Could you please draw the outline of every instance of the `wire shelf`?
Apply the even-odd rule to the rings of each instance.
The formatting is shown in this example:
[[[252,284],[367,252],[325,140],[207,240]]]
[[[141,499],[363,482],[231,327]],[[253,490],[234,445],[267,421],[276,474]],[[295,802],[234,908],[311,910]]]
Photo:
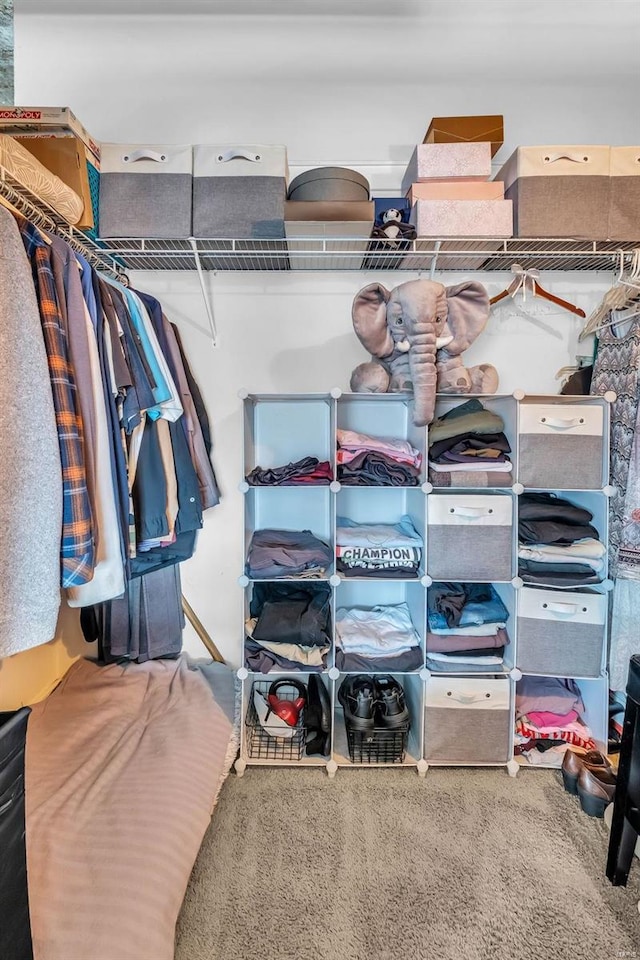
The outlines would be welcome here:
[[[386,246],[383,242],[366,238],[310,237],[275,240],[257,240],[197,238],[181,239],[145,239],[125,238],[102,241],[106,251],[124,262],[128,270],[196,270],[199,258],[201,269],[208,271],[347,271],[380,270],[421,272],[482,270],[508,272],[515,261],[525,269],[538,269],[542,271],[612,271],[619,266],[619,251],[623,250],[625,262],[630,264],[634,242],[539,238],[529,239],[462,238],[403,241],[401,248]]]
[[[67,223],[53,208],[14,178],[4,167],[0,166],[0,194],[33,223],[62,237],[99,269],[117,275],[124,271],[218,271],[222,272],[339,271],[381,270],[422,272],[483,270],[508,272],[515,261],[524,268],[545,271],[612,271],[620,266],[619,251],[623,251],[623,263],[630,265],[633,250],[640,241],[602,241],[543,238],[462,238],[401,240],[397,245],[368,237],[291,237],[287,239],[187,238],[176,239],[140,238],[96,239]]]

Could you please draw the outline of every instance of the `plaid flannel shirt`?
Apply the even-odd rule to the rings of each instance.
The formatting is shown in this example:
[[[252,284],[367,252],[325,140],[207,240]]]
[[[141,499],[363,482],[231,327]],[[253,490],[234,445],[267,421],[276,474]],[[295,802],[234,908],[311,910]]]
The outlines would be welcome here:
[[[47,357],[55,413],[63,479],[63,516],[61,546],[61,583],[63,587],[77,586],[92,580],[95,563],[91,510],[88,494],[84,459],[82,422],[77,403],[75,379],[68,352],[66,332],[57,299],[49,246],[32,224],[21,218],[18,223],[27,255],[32,265]]]

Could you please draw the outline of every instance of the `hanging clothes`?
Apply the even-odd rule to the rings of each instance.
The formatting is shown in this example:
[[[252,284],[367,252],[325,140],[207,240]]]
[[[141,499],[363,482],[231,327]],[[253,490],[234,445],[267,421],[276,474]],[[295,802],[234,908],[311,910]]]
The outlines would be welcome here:
[[[4,240],[0,270],[7,278],[0,303],[5,320],[0,333],[0,349],[14,372],[3,379],[2,448],[12,453],[5,468],[12,488],[4,497],[3,539],[12,540],[2,554],[7,588],[0,611],[0,656],[53,639],[62,586],[71,606],[84,608],[89,640],[98,638],[108,656],[136,659],[176,655],[180,649],[183,622],[178,564],[192,555],[205,509],[220,502],[210,455],[210,426],[175,328],[166,319],[158,300],[100,275],[62,239],[45,235],[20,215],[1,209],[0,234]],[[17,283],[22,296],[19,305],[3,293]],[[29,443],[42,458],[41,471],[29,460]],[[28,600],[37,582],[37,599]]]
[[[56,422],[46,351],[32,274],[15,217],[0,205],[0,366],[0,447],[2,451],[2,494],[0,501],[0,658],[46,643],[54,637],[60,601],[60,558],[62,519],[62,474]]]
[[[75,375],[69,354],[66,333],[57,298],[51,262],[51,253],[47,242],[32,224],[20,217],[18,225],[27,255],[32,265],[40,313],[56,419],[62,471],[63,497],[63,518],[61,547],[62,587],[68,587],[88,582],[93,575],[95,560],[91,508],[89,498],[83,446],[83,428],[78,406]]]
[[[591,387],[591,394],[601,395],[610,390],[617,394],[611,409],[610,482],[616,489],[609,501],[609,572],[615,579],[611,620],[609,665],[610,685],[613,690],[625,690],[630,657],[640,652],[640,639],[637,626],[637,612],[640,608],[640,441],[638,437],[640,426],[640,324],[637,320],[624,334],[619,335],[614,326],[604,327],[600,334]]]

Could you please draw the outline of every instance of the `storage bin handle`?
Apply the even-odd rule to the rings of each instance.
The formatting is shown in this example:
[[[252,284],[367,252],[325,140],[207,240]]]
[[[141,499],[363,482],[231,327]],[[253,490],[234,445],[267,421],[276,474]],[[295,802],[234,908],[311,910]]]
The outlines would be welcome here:
[[[493,514],[493,508],[466,506],[462,506],[460,507],[453,507],[449,508],[449,513],[473,519],[488,516]]]
[[[225,163],[235,159],[242,159],[254,163],[261,162],[262,158],[261,154],[256,153],[237,148],[232,148],[222,153],[219,153],[216,157],[216,162],[221,163]]]
[[[568,616],[574,615],[578,609],[578,605],[573,603],[552,602],[550,603],[544,603],[543,608],[553,613]]]
[[[585,422],[584,417],[563,418],[547,417],[540,417],[540,423],[558,429],[568,429],[579,425]]]
[[[447,691],[447,696],[450,697],[463,705],[468,705],[480,702],[491,698],[491,694],[489,692],[481,693],[468,693]]]
[[[123,155],[122,160],[126,163],[133,163],[142,160],[151,160],[160,163],[164,163],[168,161],[168,156],[164,153],[159,152],[143,148],[128,154]]]
[[[554,163],[560,160],[568,160],[575,163],[583,164],[589,162],[591,156],[581,153],[549,153],[542,158],[545,163]]]

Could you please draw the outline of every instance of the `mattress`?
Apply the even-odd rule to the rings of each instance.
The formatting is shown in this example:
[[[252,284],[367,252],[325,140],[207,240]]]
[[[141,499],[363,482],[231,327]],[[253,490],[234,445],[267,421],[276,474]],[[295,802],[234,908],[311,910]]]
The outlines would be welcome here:
[[[77,661],[49,697],[33,706],[28,728],[26,754],[26,845],[34,960],[174,960],[175,925],[189,878],[219,790],[237,753],[234,677],[230,669],[217,663],[200,667],[182,656],[178,660],[101,666],[87,660]]]
[[[82,217],[84,206],[82,198],[58,177],[52,173],[26,149],[14,139],[5,135],[0,135],[0,166],[4,167],[14,180],[24,188],[38,197],[52,208],[70,224],[77,224]]]

